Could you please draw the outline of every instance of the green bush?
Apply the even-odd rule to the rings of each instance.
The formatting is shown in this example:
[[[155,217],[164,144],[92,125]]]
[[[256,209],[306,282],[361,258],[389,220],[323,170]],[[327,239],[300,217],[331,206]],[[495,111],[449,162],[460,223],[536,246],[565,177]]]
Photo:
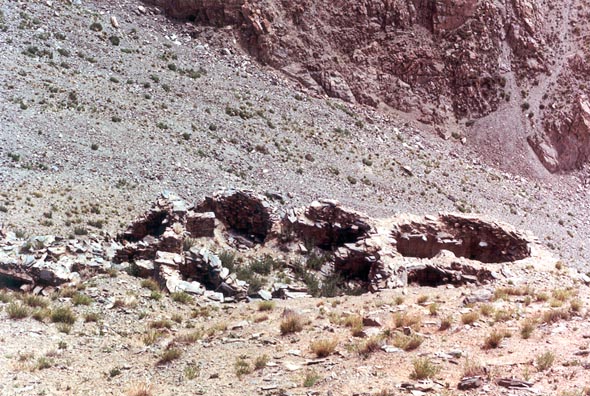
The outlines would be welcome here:
[[[10,303],[7,308],[6,310],[10,319],[22,319],[28,317],[30,314],[30,309],[24,305],[23,305],[19,303]]]
[[[69,307],[60,307],[52,311],[50,318],[53,323],[57,323],[74,324],[76,320],[76,317]]]

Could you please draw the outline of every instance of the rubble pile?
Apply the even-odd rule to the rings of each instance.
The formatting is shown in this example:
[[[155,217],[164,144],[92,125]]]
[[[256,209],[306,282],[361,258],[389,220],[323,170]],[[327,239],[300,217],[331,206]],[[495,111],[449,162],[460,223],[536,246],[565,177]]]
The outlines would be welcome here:
[[[17,237],[14,232],[7,232],[6,237],[0,240],[0,285],[38,293],[48,294],[57,286],[65,284],[75,284],[88,275],[107,272],[111,267],[110,259],[114,251],[109,242],[93,239],[86,241],[74,240],[65,240],[51,235],[22,238]]]

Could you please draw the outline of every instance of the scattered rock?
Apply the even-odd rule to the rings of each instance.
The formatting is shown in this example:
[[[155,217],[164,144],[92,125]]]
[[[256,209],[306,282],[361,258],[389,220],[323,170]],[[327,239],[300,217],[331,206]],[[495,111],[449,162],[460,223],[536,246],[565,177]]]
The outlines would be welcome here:
[[[480,387],[481,385],[482,387],[483,382],[482,378],[479,376],[475,376],[473,377],[465,377],[461,379],[458,385],[458,389],[461,390],[475,389]]]
[[[496,381],[499,386],[510,388],[528,388],[532,387],[533,384],[522,380],[506,378],[501,378]]]

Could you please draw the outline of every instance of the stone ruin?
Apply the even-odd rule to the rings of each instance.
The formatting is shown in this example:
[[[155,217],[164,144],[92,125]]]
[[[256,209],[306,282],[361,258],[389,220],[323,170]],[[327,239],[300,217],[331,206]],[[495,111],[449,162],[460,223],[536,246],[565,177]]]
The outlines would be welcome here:
[[[322,272],[325,277],[335,274],[348,281],[354,281],[371,291],[414,283],[429,285],[473,283],[491,281],[499,272],[493,265],[522,260],[530,257],[533,238],[506,225],[487,221],[475,216],[452,214],[422,217],[403,215],[387,219],[372,219],[365,215],[343,207],[336,201],[328,200],[317,201],[306,207],[289,209],[281,216],[277,216],[277,209],[265,197],[249,191],[232,190],[219,193],[188,209],[180,204],[185,212],[179,213],[170,208],[180,205],[163,200],[121,235],[124,245],[115,256],[119,260],[131,260],[135,257],[165,251],[179,255],[176,279],[189,279],[231,298],[245,297],[248,285],[238,284],[239,280],[218,264],[211,266],[210,262],[217,263],[216,256],[202,248],[193,248],[184,253],[180,252],[184,237],[217,238],[241,250],[257,250],[263,248],[278,248],[292,257],[305,256],[311,248],[328,254],[331,260]],[[145,234],[145,224],[158,217],[166,224],[151,225],[152,232],[139,242],[134,236],[140,230]],[[168,208],[167,214],[162,215],[162,208]],[[213,258],[208,261],[202,258],[208,255]],[[161,273],[155,277],[163,278]]]
[[[524,259],[530,256],[530,249],[529,242],[525,235],[500,224],[491,222],[486,222],[476,216],[461,216],[449,214],[442,214],[438,218],[429,216],[424,218],[397,225],[393,232],[397,241],[397,251],[404,256],[423,258],[433,258],[443,250],[451,251],[456,256],[486,263],[498,263],[515,261]]]
[[[66,241],[48,237],[26,242],[28,252],[14,236],[0,241],[0,279],[13,286],[37,291],[77,281],[86,273],[104,272],[113,266],[124,269],[137,276],[154,278],[169,292],[182,291],[220,301],[236,301],[255,296],[267,299],[305,291],[304,286],[276,284],[270,289],[251,293],[248,284],[227,268],[213,250],[234,249],[249,257],[265,252],[275,252],[287,260],[300,260],[313,252],[319,252],[329,258],[319,273],[325,278],[335,275],[347,282],[354,282],[369,291],[405,286],[409,283],[434,286],[444,284],[485,283],[499,276],[502,265],[531,257],[531,246],[535,245],[534,238],[507,225],[468,215],[448,214],[421,217],[409,215],[399,215],[391,218],[375,219],[344,207],[332,200],[317,201],[306,207],[286,210],[282,216],[266,197],[247,190],[225,190],[191,206],[174,194],[165,193],[153,203],[152,207],[112,241]]]
[[[231,191],[222,196],[208,197],[200,204],[196,208],[197,212],[212,214],[227,228],[240,235],[247,238],[256,243],[264,243],[271,231],[278,218],[274,215],[274,209],[264,197],[258,196],[251,191]]]

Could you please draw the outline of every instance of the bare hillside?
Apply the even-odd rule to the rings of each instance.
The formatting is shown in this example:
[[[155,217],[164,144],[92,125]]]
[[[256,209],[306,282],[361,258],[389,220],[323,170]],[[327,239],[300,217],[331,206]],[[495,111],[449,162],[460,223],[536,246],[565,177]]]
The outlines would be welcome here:
[[[366,2],[174,1],[163,7],[137,0],[1,1],[0,5],[0,395],[256,395],[541,394],[588,395],[588,277],[590,209],[584,172],[589,108],[584,98],[583,3],[571,2],[370,1]],[[226,202],[213,192],[234,187],[249,199]]]

